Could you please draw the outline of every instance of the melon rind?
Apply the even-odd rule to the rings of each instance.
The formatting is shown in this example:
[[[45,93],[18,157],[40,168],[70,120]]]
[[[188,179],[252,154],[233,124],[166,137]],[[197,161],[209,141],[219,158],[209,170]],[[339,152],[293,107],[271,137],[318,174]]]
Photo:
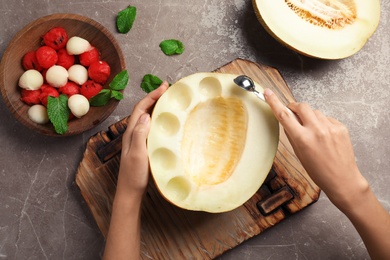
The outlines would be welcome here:
[[[331,29],[319,26],[309,23],[300,17],[288,7],[285,0],[252,0],[253,6],[258,19],[265,29],[276,39],[288,47],[298,52],[307,56],[323,59],[341,59],[351,56],[361,50],[368,40],[373,34],[378,26],[380,18],[380,0],[355,0],[356,10],[356,18],[354,22],[345,26],[341,29]]]
[[[210,212],[214,213],[230,211],[242,205],[255,194],[264,181],[272,166],[277,149],[279,134],[279,125],[268,104],[258,99],[254,94],[241,89],[232,81],[237,75],[222,73],[196,73],[180,80],[174,84],[163,94],[154,107],[147,144],[152,175],[158,189],[163,196],[174,205],[189,210]],[[241,102],[246,115],[239,123],[240,128],[245,123],[244,136],[234,136],[234,130],[237,125],[227,126],[225,132],[221,126],[214,134],[219,138],[228,132],[224,142],[217,145],[210,145],[210,135],[206,138],[201,130],[203,126],[207,132],[211,130],[205,125],[201,125],[203,120],[199,120],[199,116],[205,117],[205,122],[212,122],[208,116],[213,116],[224,124],[231,124],[236,122],[229,117],[240,116],[240,113],[224,113],[222,118],[203,112],[198,115],[199,127],[189,123],[196,131],[187,130],[184,134],[184,129],[190,114],[199,105],[214,100],[234,100],[235,106]],[[213,177],[220,178],[221,182],[195,181],[195,177],[188,174],[188,162],[183,159],[195,156],[191,162],[196,169],[202,168],[194,164],[194,162],[202,164],[201,155],[203,146],[207,146],[217,154],[225,154],[224,149],[230,150],[230,157],[236,153],[239,157],[234,169],[228,176],[218,176],[219,172]],[[191,145],[183,144],[183,135],[197,141],[192,144],[198,147],[190,151],[201,151],[196,154],[185,154]],[[228,161],[215,155],[215,163]],[[263,91],[262,87],[256,83],[256,90]],[[208,173],[201,178],[207,178],[207,174],[213,175],[214,172]],[[240,152],[240,142],[244,142]],[[209,102],[214,105],[219,102]],[[210,151],[204,153],[210,155]],[[239,143],[234,143],[235,139]]]

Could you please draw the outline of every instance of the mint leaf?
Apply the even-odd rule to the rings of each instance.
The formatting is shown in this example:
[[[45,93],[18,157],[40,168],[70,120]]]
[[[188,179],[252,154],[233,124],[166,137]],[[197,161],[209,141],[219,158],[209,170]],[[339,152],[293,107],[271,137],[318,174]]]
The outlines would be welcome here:
[[[103,106],[107,104],[111,98],[114,98],[119,101],[123,99],[124,97],[122,93],[120,91],[125,89],[127,85],[129,78],[129,76],[127,70],[123,70],[116,75],[110,83],[109,85],[109,89],[102,89],[97,95],[93,96],[90,100],[90,105],[93,106]]]
[[[178,40],[172,39],[168,39],[170,40],[165,40],[160,43],[160,45],[159,45],[163,53],[169,56],[176,54],[182,54],[184,51],[184,46],[182,42]]]
[[[109,85],[110,89],[115,90],[124,90],[126,87],[128,83],[129,77],[127,70],[123,70],[114,77],[112,81]]]
[[[122,93],[118,91],[114,90],[112,90],[111,93],[111,98],[115,98],[117,100],[122,100],[124,97]]]
[[[132,27],[136,17],[136,7],[130,6],[127,7],[127,8],[119,12],[117,16],[116,23],[118,31],[123,34],[128,33]]]
[[[93,96],[90,100],[90,105],[93,106],[103,106],[107,104],[111,97],[111,91],[113,90],[107,89],[102,89],[97,95]]]
[[[64,134],[68,131],[68,127],[67,123],[69,118],[70,113],[70,109],[69,109],[67,104],[68,102],[68,98],[66,95],[62,94],[60,96],[56,98],[57,97],[48,96],[48,102],[47,106],[48,116],[55,129],[56,133],[60,134]]]
[[[141,83],[141,89],[147,93],[148,93],[159,87],[163,82],[161,79],[154,75],[150,74],[146,74],[143,78],[142,82]]]

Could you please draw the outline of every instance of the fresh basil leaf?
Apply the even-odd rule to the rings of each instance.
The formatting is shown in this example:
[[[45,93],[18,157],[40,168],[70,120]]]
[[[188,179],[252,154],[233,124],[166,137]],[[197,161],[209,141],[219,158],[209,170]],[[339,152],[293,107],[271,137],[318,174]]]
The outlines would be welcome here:
[[[111,90],[109,89],[102,89],[97,95],[93,96],[90,100],[90,105],[93,106],[103,106],[107,104],[111,97]]]
[[[132,27],[136,17],[136,7],[132,6],[128,6],[127,8],[119,12],[117,16],[116,22],[117,28],[119,32],[124,34],[129,32]]]
[[[182,42],[178,40],[174,39],[168,39],[170,40],[165,40],[160,43],[160,45],[159,45],[163,53],[169,56],[177,54],[182,54],[184,51],[184,46]]]
[[[141,83],[141,89],[147,93],[148,93],[159,87],[163,82],[161,79],[154,75],[150,74],[146,74],[143,78],[142,82]]]
[[[115,98],[117,100],[122,100],[124,97],[122,93],[118,91],[114,90],[112,90],[111,94],[111,98]]]
[[[70,109],[68,107],[68,98],[66,95],[62,94],[58,97],[56,97],[48,96],[48,100],[47,109],[49,119],[53,125],[56,132],[56,133],[60,134],[64,134],[68,131],[68,127],[67,123],[69,118],[70,113]]]
[[[109,85],[110,89],[115,90],[123,90],[125,89],[127,85],[129,80],[129,76],[127,70],[123,70],[114,77],[112,81]]]

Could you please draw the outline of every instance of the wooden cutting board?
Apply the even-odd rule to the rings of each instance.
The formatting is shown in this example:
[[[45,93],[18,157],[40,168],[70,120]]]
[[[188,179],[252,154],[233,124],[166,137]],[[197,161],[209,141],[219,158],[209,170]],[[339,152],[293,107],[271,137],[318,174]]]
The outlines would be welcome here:
[[[183,210],[167,202],[158,192],[151,180],[143,203],[142,214],[142,259],[212,259],[233,248],[248,239],[275,225],[288,216],[304,208],[318,200],[321,191],[310,178],[296,157],[281,127],[278,150],[271,170],[264,183],[255,195],[239,208],[229,212],[216,214]],[[112,203],[116,188],[117,175],[119,167],[122,134],[126,128],[126,117],[124,119],[110,126],[108,131],[99,133],[89,139],[83,157],[76,174],[76,183],[89,207],[96,222],[105,238],[108,232]],[[265,88],[271,88],[282,101],[287,104],[295,100],[282,77],[276,69],[241,59],[237,59],[216,70],[217,72],[248,75]]]

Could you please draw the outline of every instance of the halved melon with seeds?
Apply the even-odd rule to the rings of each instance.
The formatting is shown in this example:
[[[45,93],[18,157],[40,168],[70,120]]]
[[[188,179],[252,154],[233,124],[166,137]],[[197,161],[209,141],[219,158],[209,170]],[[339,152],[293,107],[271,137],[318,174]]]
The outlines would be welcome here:
[[[380,16],[380,0],[253,0],[253,5],[260,22],[271,35],[289,47],[305,55],[325,59],[338,59],[347,57],[352,55],[359,51],[365,44],[375,31],[378,25]]]
[[[184,209],[211,212],[225,212],[241,206],[260,188],[270,169],[277,149],[279,133],[278,123],[268,105],[258,99],[254,94],[241,89],[233,81],[236,75],[220,73],[196,73],[180,80],[171,86],[158,101],[153,111],[150,132],[148,138],[148,150],[152,175],[161,194],[170,202]],[[257,90],[262,91],[261,87],[256,83]]]

